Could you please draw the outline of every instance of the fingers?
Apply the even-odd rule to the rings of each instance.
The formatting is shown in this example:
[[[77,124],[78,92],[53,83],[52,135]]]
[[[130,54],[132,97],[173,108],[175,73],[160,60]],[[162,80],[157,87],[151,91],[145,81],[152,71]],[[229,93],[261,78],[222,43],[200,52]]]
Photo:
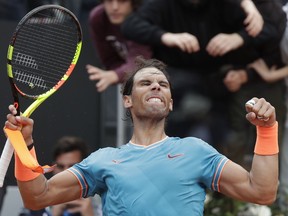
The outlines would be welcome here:
[[[190,35],[191,34],[184,33],[182,38],[183,39],[178,41],[181,43],[181,48],[182,46],[181,50],[185,52],[191,53],[196,52],[200,50],[199,44],[197,40],[194,36]]]
[[[10,129],[13,130],[20,130],[22,129],[21,118],[19,116],[15,117],[14,115],[10,114],[8,114],[7,117],[7,121],[5,123],[5,127]]]
[[[89,76],[89,80],[93,81],[97,81],[101,79],[102,78],[102,74],[99,72],[93,72],[95,73],[91,73]]]
[[[244,21],[244,25],[246,26],[246,30],[250,36],[254,37],[258,35],[261,31],[263,27],[264,21],[262,15],[261,15],[253,2],[254,1],[242,1],[242,6],[247,15],[246,19]]]
[[[20,116],[16,116],[17,112],[16,107],[15,109],[14,105],[9,105],[8,110],[9,108],[10,113],[8,115],[7,113],[6,119],[7,119],[5,123],[5,127],[14,130],[21,130],[23,126],[29,125],[33,125],[34,124],[33,120],[27,117]]]
[[[96,87],[98,92],[102,92],[107,89],[107,88],[109,85],[106,81],[105,79],[100,79],[99,82],[96,83]]]
[[[253,17],[252,13],[250,16],[249,14],[245,20],[244,19],[244,24],[247,25],[246,28],[246,30],[250,36],[255,37],[260,33],[263,27],[263,24],[264,22],[261,15],[259,14],[254,15]]]
[[[198,41],[196,37],[195,36],[188,33],[167,33],[163,34],[161,39],[163,44],[169,47],[178,47],[181,51],[185,52],[190,53],[196,52],[200,50],[200,46]]]
[[[215,57],[217,56],[221,56],[226,53],[227,47],[227,40],[224,44],[222,40],[223,38],[220,34],[218,35],[211,39],[206,48],[206,49],[209,54],[210,55]]]
[[[16,115],[17,113],[17,109],[13,106],[15,105],[9,105],[9,107],[8,108],[12,115]]]
[[[239,72],[237,72],[233,70],[229,71],[223,81],[223,82],[226,87],[230,92],[234,92],[238,91],[241,87],[240,77],[239,76]]]
[[[16,108],[12,105],[9,105],[8,110],[9,108],[10,113],[8,114],[6,118],[8,120],[5,123],[5,127],[8,128],[12,130],[21,130],[22,126],[21,122],[21,118],[18,116],[16,116],[17,112]]]
[[[213,37],[209,42],[206,48],[206,49],[209,54],[210,55],[215,57],[218,56],[222,56],[231,51],[243,45],[244,41],[242,37],[238,34],[237,33],[227,34],[223,33],[219,33],[219,34]]]
[[[259,125],[264,126],[266,125],[269,126],[273,125],[276,121],[276,119],[275,108],[268,102],[263,98],[258,99],[258,98],[255,97],[250,100],[246,102],[245,107],[247,112],[248,112],[246,116],[249,121],[255,125]]]
[[[11,114],[8,114],[7,117],[7,121],[5,123],[5,127],[10,129],[13,130],[22,130],[23,126],[29,125],[33,125],[34,123],[35,122],[31,119],[26,117],[20,116],[15,116]]]

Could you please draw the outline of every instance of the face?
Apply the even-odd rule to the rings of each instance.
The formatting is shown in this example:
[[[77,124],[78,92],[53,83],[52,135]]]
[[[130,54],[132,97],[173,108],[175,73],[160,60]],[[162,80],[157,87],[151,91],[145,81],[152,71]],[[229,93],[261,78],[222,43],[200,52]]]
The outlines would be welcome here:
[[[151,67],[152,68],[145,68],[140,70],[135,74],[133,87],[131,95],[127,96],[124,96],[124,107],[130,109],[131,115],[140,118],[152,118],[160,120],[166,117],[172,109],[173,102],[171,96],[171,91],[169,83],[167,79],[163,73],[159,70],[155,68]]]
[[[75,164],[80,162],[82,158],[81,159],[81,155],[80,151],[76,150],[74,151],[73,151],[61,154],[62,155],[59,155],[55,162],[56,162],[57,165],[55,169],[54,170],[54,174],[58,173],[65,170],[69,168]]]
[[[112,24],[118,24],[118,25],[124,22],[125,18],[133,11],[132,3],[131,0],[104,0],[103,2],[105,10],[109,19]]]

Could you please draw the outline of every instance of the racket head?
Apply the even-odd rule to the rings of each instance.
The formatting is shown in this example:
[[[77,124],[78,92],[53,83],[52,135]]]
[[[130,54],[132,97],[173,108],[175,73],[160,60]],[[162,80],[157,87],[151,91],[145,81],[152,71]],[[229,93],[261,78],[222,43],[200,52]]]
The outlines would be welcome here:
[[[68,78],[72,72],[78,60],[82,45],[82,31],[80,23],[74,14],[64,7],[57,5],[43,5],[32,10],[24,16],[18,24],[13,35],[8,48],[7,59],[7,71],[10,83],[12,88],[14,99],[17,103],[17,97],[15,91],[17,91],[21,96],[33,99],[37,99],[41,97],[46,98],[58,90]]]

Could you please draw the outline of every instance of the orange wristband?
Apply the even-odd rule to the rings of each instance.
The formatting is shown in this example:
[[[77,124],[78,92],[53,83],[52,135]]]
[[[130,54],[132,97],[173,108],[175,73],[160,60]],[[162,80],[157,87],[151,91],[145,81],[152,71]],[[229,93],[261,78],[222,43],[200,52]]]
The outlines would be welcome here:
[[[278,122],[277,122],[271,127],[263,127],[257,126],[257,135],[256,142],[254,150],[254,153],[258,155],[272,155],[277,154],[279,153],[278,138]]]
[[[16,152],[15,153],[15,176],[17,180],[22,181],[28,181],[32,180],[36,178],[41,174],[36,172],[35,172],[23,165],[21,161]],[[30,150],[30,153],[37,161],[35,149],[34,147]]]

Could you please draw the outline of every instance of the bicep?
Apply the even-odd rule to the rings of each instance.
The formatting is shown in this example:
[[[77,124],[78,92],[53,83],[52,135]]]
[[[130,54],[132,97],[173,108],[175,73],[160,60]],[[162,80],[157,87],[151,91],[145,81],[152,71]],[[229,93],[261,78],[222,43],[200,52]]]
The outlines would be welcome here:
[[[80,198],[81,194],[81,188],[79,183],[77,179],[71,172],[67,171],[62,171],[64,172],[59,173],[48,180],[47,185],[47,192],[49,197],[48,199],[53,196],[52,203],[49,205],[53,205],[61,203],[66,202]]]
[[[253,188],[250,181],[249,172],[247,172],[244,168],[237,164],[231,161],[227,162],[227,163],[223,169],[221,176],[220,185],[220,192],[230,197],[241,200],[246,200],[250,197],[252,198],[253,193]]]
[[[18,185],[22,198],[25,207],[34,210],[41,209],[53,205],[73,200],[79,198],[81,193],[80,186],[76,177],[71,173],[67,171],[64,171],[60,173],[55,175],[51,179],[47,180],[44,175],[41,175],[35,179],[31,181],[24,182],[18,181]]]

